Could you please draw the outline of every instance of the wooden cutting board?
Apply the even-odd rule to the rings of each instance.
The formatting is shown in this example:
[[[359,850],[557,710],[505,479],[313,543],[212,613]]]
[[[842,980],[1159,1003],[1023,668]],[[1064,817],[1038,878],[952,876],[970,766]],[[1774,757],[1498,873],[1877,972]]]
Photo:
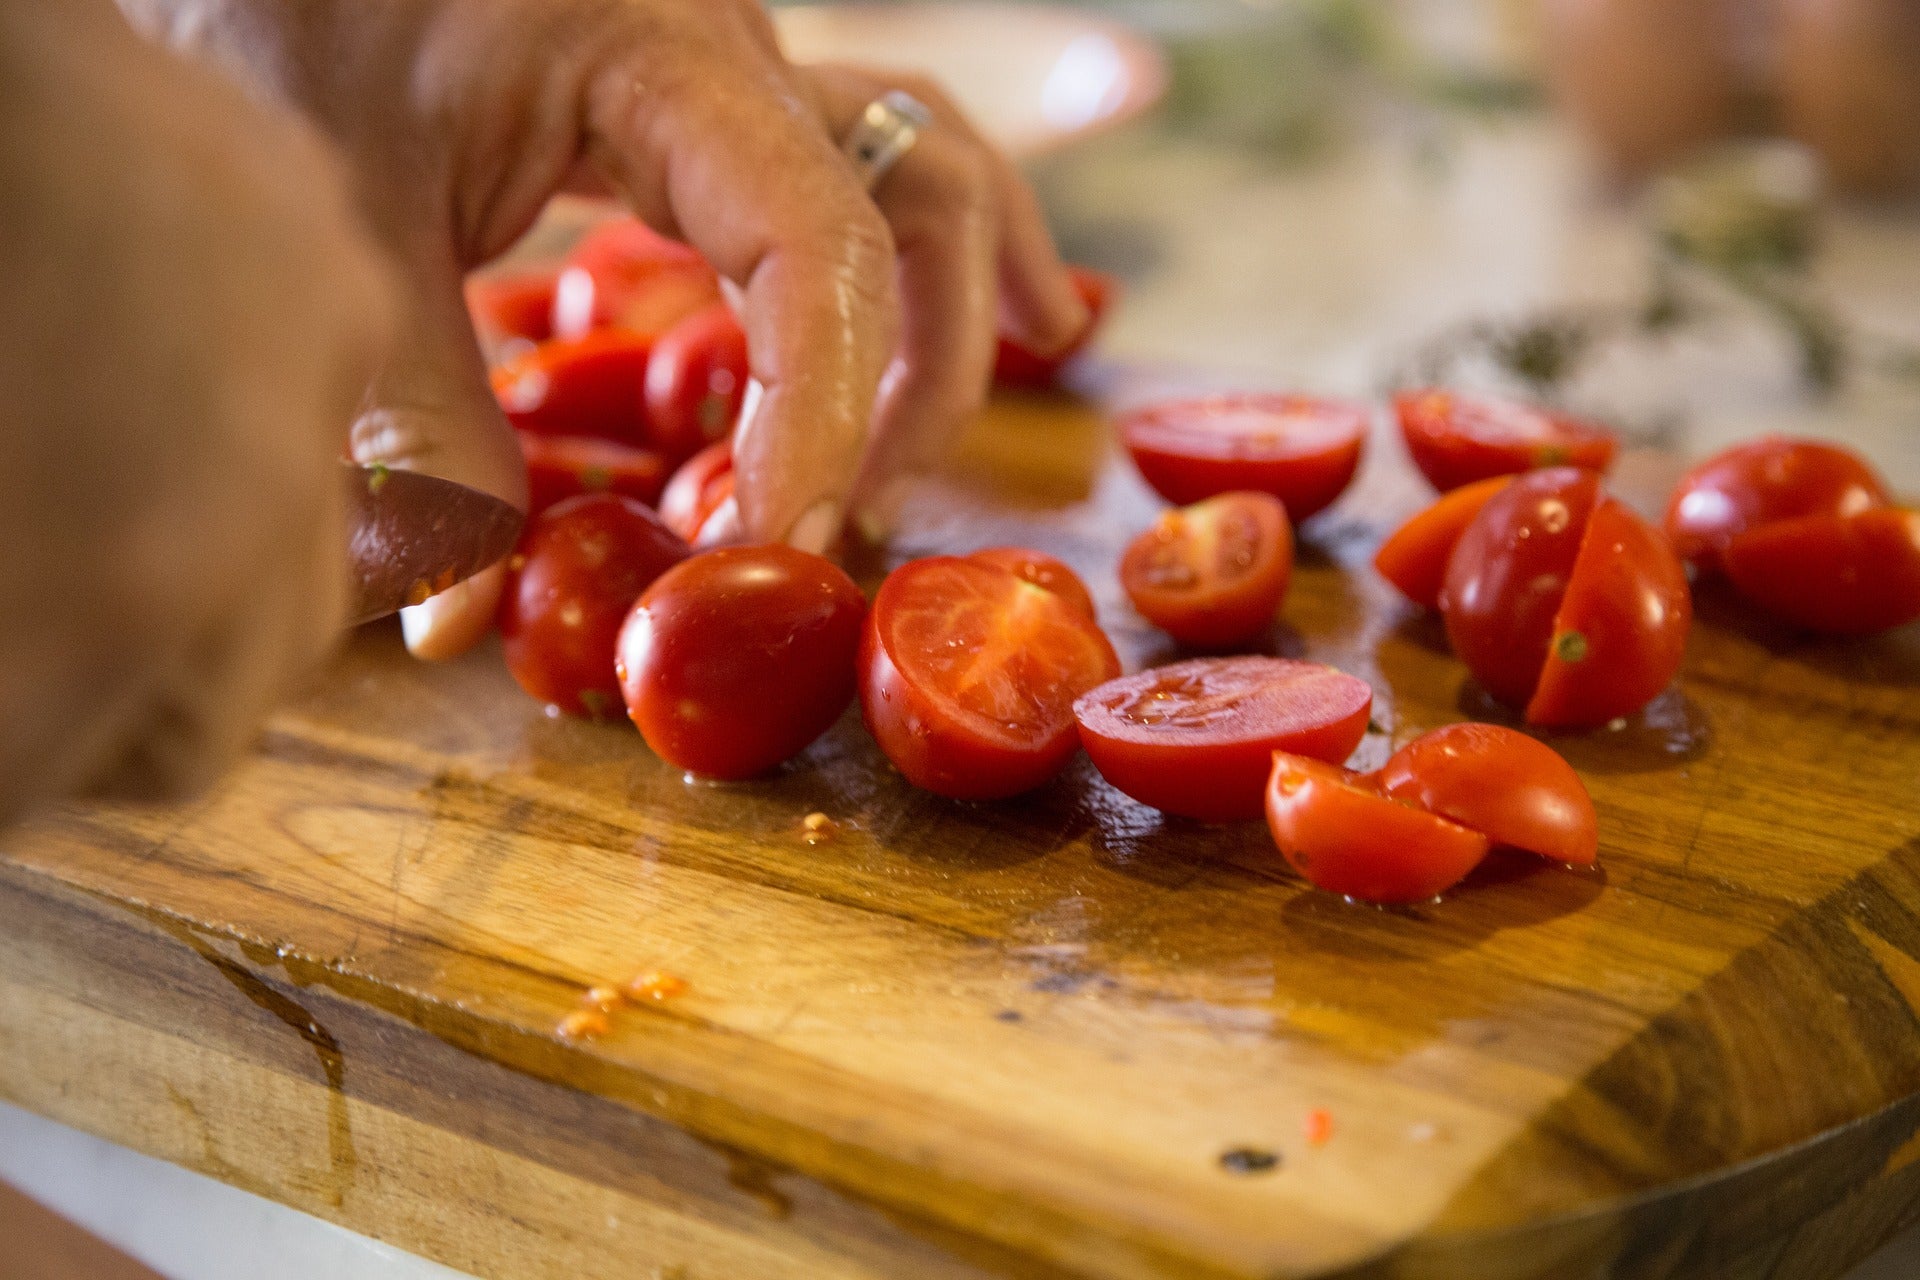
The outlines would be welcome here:
[[[1601,813],[1603,875],[1502,859],[1439,905],[1382,911],[1308,891],[1279,861],[1262,826],[1209,828],[1160,817],[1108,789],[1083,762],[1033,797],[987,807],[949,803],[903,786],[851,716],[778,776],[746,786],[693,785],[651,757],[629,729],[553,719],[514,688],[491,647],[447,667],[410,664],[391,629],[358,635],[317,694],[275,719],[251,757],[209,800],[167,812],[71,807],[0,839],[0,1093],[10,1100],[485,1276],[776,1276],[1830,1276],[1920,1209],[1920,628],[1854,644],[1810,642],[1752,621],[1709,591],[1679,687],[1622,727],[1553,740],[1589,781]],[[1087,406],[1042,399],[999,404],[968,440],[955,479],[928,487],[897,556],[1022,541],[1063,556],[1086,576],[1130,668],[1171,653],[1127,608],[1111,575],[1118,548],[1156,509]],[[1390,441],[1377,440],[1360,487],[1308,530],[1274,650],[1327,661],[1372,681],[1379,701],[1362,762],[1442,722],[1495,715],[1444,650],[1434,621],[1402,605],[1366,566],[1380,534],[1427,497]],[[556,1030],[589,988],[655,971],[685,980],[684,993],[617,1009],[604,1036],[568,1040]],[[1622,488],[1656,504],[1667,463],[1630,455]],[[841,826],[827,844],[803,840],[802,816],[819,811]]]

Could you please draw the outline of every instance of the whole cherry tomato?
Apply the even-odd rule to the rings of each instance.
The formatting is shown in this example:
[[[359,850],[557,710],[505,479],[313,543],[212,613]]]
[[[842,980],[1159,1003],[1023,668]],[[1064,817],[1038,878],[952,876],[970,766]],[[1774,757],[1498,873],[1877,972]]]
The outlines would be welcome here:
[[[1222,822],[1259,818],[1274,751],[1282,750],[1336,763],[1347,759],[1366,732],[1373,692],[1366,682],[1319,664],[1270,657],[1246,656],[1188,660],[1110,681],[1082,696],[1073,706],[1083,744],[1101,774],[1119,790],[1148,806],[1203,821]]]
[[[556,282],[552,329],[557,338],[578,338],[607,327],[619,328],[651,340],[660,337],[678,321],[720,299],[717,276],[693,248],[661,236],[636,218],[622,217],[605,221],[584,235],[568,255]]]
[[[596,436],[644,447],[649,438],[644,409],[643,391],[652,340],[619,330],[604,330],[576,340],[545,341],[498,367],[491,373],[494,392],[507,418],[518,429],[547,435]]]
[[[1269,827],[1280,852],[1294,869],[1316,887],[1353,898],[1385,905],[1429,900],[1454,886],[1478,865],[1490,848],[1489,837],[1426,810],[1383,795],[1370,779],[1312,758],[1276,751],[1265,801]]]
[[[586,493],[608,492],[621,494],[650,505],[658,499],[667,477],[667,462],[655,451],[595,437],[549,436],[523,431],[517,433],[528,470],[530,514],[536,514],[564,499]]]
[[[1007,569],[1023,579],[1053,592],[1081,612],[1090,620],[1098,622],[1097,611],[1090,593],[1083,582],[1068,565],[1058,559],[1027,548],[1004,546],[987,548],[970,553],[966,558]]]
[[[554,268],[529,271],[478,274],[468,278],[465,285],[465,296],[470,316],[483,346],[492,349],[511,338],[536,343],[552,337],[551,314],[558,273]]]
[[[1285,509],[1279,500],[1265,493],[1230,493],[1167,512],[1127,547],[1120,563],[1121,583],[1138,612],[1186,646],[1205,649],[1225,649],[1257,639],[1272,623],[1291,579],[1293,543]]]
[[[1381,544],[1373,562],[1378,572],[1411,601],[1436,610],[1454,546],[1488,501],[1513,481],[1511,476],[1499,476],[1450,491],[1405,523]]]
[[[1739,534],[1727,542],[1721,554],[1727,574],[1739,593],[1770,613],[1813,631],[1842,635],[1863,635],[1900,626],[1920,617],[1920,512],[1884,507],[1845,516],[1817,515],[1770,522]]]
[[[739,416],[750,375],[747,338],[731,309],[721,302],[680,320],[660,338],[653,350],[646,373],[645,398],[650,434],[655,446],[677,462],[730,435]]]
[[[1396,396],[1395,406],[1403,436],[1417,468],[1443,493],[1475,481],[1547,467],[1572,466],[1602,473],[1611,465],[1619,443],[1615,434],[1600,426],[1530,405],[1439,390],[1425,390]]]
[[[569,498],[533,518],[510,561],[498,620],[507,667],[527,693],[573,714],[602,719],[619,706],[620,686],[615,671],[615,643],[632,604],[656,578],[690,554],[688,547],[639,502],[612,493]]]
[[[761,774],[804,750],[832,725],[853,699],[865,600],[849,576],[824,558],[778,544],[721,549],[696,555],[660,576],[634,606],[618,639],[618,676],[630,716],[655,754],[681,768],[716,779],[742,779]]]
[[[1772,522],[1811,516],[1843,517],[1886,505],[1890,500],[1881,479],[1859,455],[1843,447],[1816,441],[1769,436],[1728,449],[1693,468],[1679,482],[1665,515],[1664,527],[1678,555],[1702,570],[1718,569],[1723,548],[1736,535]]]
[[[1385,796],[1426,810],[1486,836],[1494,843],[1524,850],[1568,864],[1591,865],[1597,858],[1598,822],[1592,800],[1576,772],[1552,748],[1513,730],[1487,724],[1455,724],[1429,732],[1399,749],[1378,772],[1375,786]]]
[[[661,495],[658,509],[662,520],[669,528],[690,542],[697,541],[700,530],[707,520],[733,493],[733,461],[731,443],[723,440],[702,450],[680,466],[671,477]]]
[[[1004,386],[1033,389],[1053,387],[1064,367],[1086,348],[1100,327],[1107,311],[1118,291],[1118,281],[1110,275],[1088,268],[1073,266],[1068,269],[1074,285],[1089,313],[1089,321],[1079,336],[1065,349],[1050,356],[1039,355],[1004,334],[1000,337],[994,374],[996,382]]]
[[[1079,747],[1072,705],[1080,695],[1120,673],[1112,645],[1096,625],[1056,594],[995,566],[953,557],[934,557],[904,564],[885,580],[869,614],[860,653],[862,712],[866,725],[887,756],[912,784],[953,799],[998,799],[1031,790],[1059,773]]]
[[[1172,503],[1190,503],[1231,491],[1261,491],[1279,498],[1296,525],[1328,506],[1350,485],[1360,458],[1371,412],[1365,406],[1331,399],[1291,395],[1237,395],[1159,403],[1124,417],[1119,432],[1141,474],[1153,488]]]

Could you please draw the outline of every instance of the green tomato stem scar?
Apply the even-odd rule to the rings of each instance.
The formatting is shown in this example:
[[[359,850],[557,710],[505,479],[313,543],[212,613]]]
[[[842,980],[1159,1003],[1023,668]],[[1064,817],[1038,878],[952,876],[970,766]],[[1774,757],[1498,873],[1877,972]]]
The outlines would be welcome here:
[[[1568,631],[1562,633],[1555,638],[1553,646],[1555,656],[1564,663],[1579,663],[1587,657],[1589,652],[1589,644],[1585,636],[1577,631]]]
[[[377,495],[389,480],[390,470],[383,462],[374,462],[368,467],[369,475],[367,481],[369,495]]]

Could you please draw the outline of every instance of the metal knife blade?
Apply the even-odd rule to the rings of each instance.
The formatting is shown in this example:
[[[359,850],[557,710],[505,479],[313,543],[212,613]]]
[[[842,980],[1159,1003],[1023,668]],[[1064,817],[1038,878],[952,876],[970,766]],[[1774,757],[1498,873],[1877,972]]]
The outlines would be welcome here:
[[[421,473],[342,462],[342,476],[348,514],[352,625],[374,620],[435,595],[502,559],[512,550],[524,522],[522,513],[506,502],[472,488]]]

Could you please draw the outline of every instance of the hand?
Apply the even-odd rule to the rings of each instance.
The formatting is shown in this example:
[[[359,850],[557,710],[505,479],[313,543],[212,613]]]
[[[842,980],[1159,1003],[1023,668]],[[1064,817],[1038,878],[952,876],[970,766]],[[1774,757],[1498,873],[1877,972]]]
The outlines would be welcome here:
[[[783,60],[763,9],[745,0],[122,0],[154,30],[185,34],[267,91],[310,111],[348,155],[365,209],[408,276],[401,346],[353,434],[356,457],[429,470],[521,502],[525,477],[513,438],[493,402],[460,297],[462,274],[509,248],[557,190],[589,183],[612,189],[655,228],[690,241],[742,295],[753,373],[767,391],[736,450],[741,533],[821,547],[838,534],[850,502],[882,506],[891,476],[925,464],[939,442],[978,405],[988,384],[997,298],[1026,342],[1040,349],[1065,346],[1087,321],[1023,183],[929,85],[908,84],[940,120],[870,198],[835,142],[884,82],[846,70],[800,71]],[[490,625],[499,579],[487,573],[404,615],[409,645],[421,656],[448,656],[469,646]]]
[[[63,1],[0,8],[0,291],[0,572],[0,824],[34,798],[89,789],[166,797],[203,783],[242,747],[261,716],[328,649],[344,623],[345,583],[337,456],[386,330],[387,284],[354,223],[344,184],[316,136],[249,103],[230,86],[139,41],[109,3]]]

